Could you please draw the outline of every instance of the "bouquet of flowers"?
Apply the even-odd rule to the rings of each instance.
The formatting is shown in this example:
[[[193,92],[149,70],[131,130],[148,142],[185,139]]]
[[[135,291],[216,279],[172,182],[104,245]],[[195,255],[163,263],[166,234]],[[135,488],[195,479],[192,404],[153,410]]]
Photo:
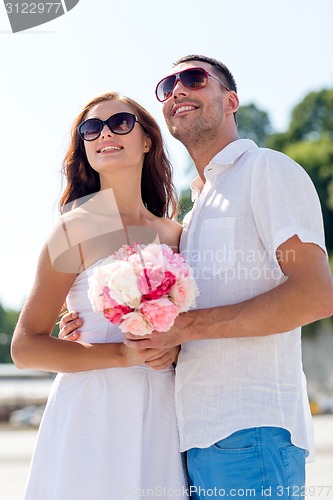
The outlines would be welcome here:
[[[167,245],[154,244],[144,245],[135,244],[131,246],[126,245],[105,260],[102,265],[95,267],[92,274],[89,278],[89,285],[88,296],[95,312],[101,312],[112,324],[119,324],[121,331],[143,336],[149,334],[154,330],[161,332],[168,331],[172,326],[177,316],[195,306],[195,299],[199,293],[190,268],[181,254],[176,253]]]

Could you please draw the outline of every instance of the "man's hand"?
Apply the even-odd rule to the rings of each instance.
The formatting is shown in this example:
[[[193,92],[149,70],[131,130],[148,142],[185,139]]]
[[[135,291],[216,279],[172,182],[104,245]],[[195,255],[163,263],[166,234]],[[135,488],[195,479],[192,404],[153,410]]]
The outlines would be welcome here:
[[[77,312],[70,311],[64,314],[61,319],[59,326],[60,330],[58,336],[61,339],[74,341],[78,340],[80,336],[80,332],[78,330],[83,324],[83,320],[79,316]]]
[[[190,340],[191,329],[196,310],[188,313],[183,313],[177,317],[173,327],[167,332],[160,332],[154,331],[149,335],[143,337],[130,334],[131,333],[124,333],[125,343],[128,347],[138,350],[150,348],[163,349],[169,349],[187,341]]]

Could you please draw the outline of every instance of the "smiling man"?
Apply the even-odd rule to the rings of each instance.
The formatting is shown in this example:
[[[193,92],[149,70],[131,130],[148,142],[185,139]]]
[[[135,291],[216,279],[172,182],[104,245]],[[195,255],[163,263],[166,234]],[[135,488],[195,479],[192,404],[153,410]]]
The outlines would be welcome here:
[[[333,313],[333,285],[326,252],[320,203],[310,178],[300,166],[279,152],[260,148],[251,140],[238,138],[236,114],[239,104],[235,79],[223,63],[204,56],[190,55],[177,61],[170,75],[162,79],[156,87],[156,96],[163,104],[163,113],[171,134],[185,145],[197,168],[198,176],[192,183],[193,209],[185,218],[180,248],[193,268],[201,294],[196,309],[179,317],[173,329],[166,336],[155,332],[149,339],[137,341],[129,335],[127,344],[137,348],[177,344],[182,344],[176,371],[176,402],[182,450],[187,452],[188,473],[194,499],[206,497],[210,491],[224,490],[229,496],[242,496],[244,490],[255,491],[258,496],[268,487],[272,498],[286,498],[300,493],[305,483],[305,458],[313,455],[312,425],[301,358],[301,326]]]

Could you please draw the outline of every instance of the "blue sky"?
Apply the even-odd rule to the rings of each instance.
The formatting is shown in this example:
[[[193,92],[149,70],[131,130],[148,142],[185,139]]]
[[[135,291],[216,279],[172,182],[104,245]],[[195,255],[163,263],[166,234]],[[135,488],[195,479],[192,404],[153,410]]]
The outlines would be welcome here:
[[[186,181],[184,174],[188,161],[184,148],[169,135],[163,121],[160,104],[154,98],[155,83],[170,71],[173,61],[185,54],[200,53],[222,60],[232,71],[238,84],[240,101],[244,104],[253,102],[260,108],[268,112],[275,130],[282,131],[287,127],[290,110],[310,91],[333,86],[333,69],[331,51],[333,44],[332,28],[333,4],[330,0],[283,0],[273,2],[269,0],[239,0],[233,3],[222,0],[171,0],[162,3],[155,0],[80,0],[79,4],[67,14],[51,22],[24,32],[12,34],[4,5],[0,4],[0,94],[1,106],[0,139],[1,189],[0,302],[6,307],[20,308],[32,284],[39,252],[57,216],[57,204],[61,191],[60,169],[72,122],[85,103],[97,94],[110,90],[117,90],[139,101],[153,114],[161,126],[174,166],[176,185],[180,188]]]

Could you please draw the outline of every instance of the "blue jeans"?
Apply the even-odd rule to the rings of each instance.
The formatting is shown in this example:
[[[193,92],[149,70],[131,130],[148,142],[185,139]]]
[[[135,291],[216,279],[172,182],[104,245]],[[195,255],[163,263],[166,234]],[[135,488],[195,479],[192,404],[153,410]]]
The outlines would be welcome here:
[[[194,448],[187,451],[187,463],[191,496],[193,500],[228,497],[237,498],[249,498],[277,500],[292,498],[304,498],[305,490],[305,463],[306,451],[293,445],[290,439],[290,433],[284,429],[272,427],[258,427],[239,431],[207,448]]]

